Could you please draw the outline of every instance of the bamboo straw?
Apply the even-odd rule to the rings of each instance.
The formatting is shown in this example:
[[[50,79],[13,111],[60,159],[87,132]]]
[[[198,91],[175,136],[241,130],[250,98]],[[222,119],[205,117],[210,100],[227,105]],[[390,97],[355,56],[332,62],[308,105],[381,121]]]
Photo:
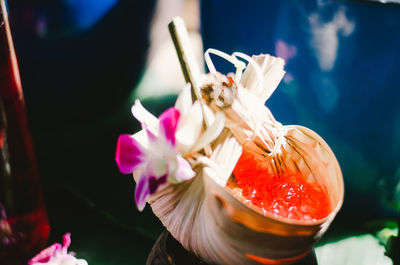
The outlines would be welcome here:
[[[191,47],[190,41],[186,27],[182,18],[176,16],[169,24],[168,26],[170,33],[172,39],[178,56],[184,77],[186,82],[190,83],[192,87],[192,93],[193,101],[195,98],[200,99],[200,91],[198,81],[201,74],[198,65],[197,65],[193,51]]]
[[[192,98],[193,102],[197,99],[199,100],[201,105],[204,121],[204,128],[210,127],[211,123],[208,118],[205,114],[205,108],[204,103],[202,99],[200,91],[199,82],[201,74],[193,52],[188,33],[184,22],[181,17],[176,17],[168,24],[169,31],[177,53],[185,80],[187,82],[191,84]]]

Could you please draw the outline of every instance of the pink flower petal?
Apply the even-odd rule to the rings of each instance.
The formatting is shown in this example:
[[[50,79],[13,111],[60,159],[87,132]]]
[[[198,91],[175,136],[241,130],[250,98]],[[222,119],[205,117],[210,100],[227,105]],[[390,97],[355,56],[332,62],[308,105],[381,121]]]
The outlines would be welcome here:
[[[135,195],[135,200],[139,211],[142,211],[144,208],[146,204],[146,200],[150,193],[149,181],[149,177],[150,176],[144,175],[140,177],[138,182],[136,186]]]
[[[53,257],[54,257],[57,252],[62,248],[61,244],[57,243],[54,244],[43,250],[30,260],[28,261],[28,265],[30,265],[36,263],[47,263]]]
[[[140,164],[142,161],[141,156],[143,152],[142,152],[140,144],[130,135],[124,134],[119,136],[117,146],[116,155],[115,159],[120,171],[125,174],[132,173],[139,163]]]
[[[161,114],[159,118],[160,122],[160,130],[164,135],[167,140],[174,146],[175,146],[175,134],[179,119],[180,115],[180,113],[176,108],[172,107],[171,107]]]
[[[71,234],[70,233],[66,233],[63,237],[63,243],[62,250],[63,254],[67,254],[68,249],[71,243],[71,237],[70,239]]]

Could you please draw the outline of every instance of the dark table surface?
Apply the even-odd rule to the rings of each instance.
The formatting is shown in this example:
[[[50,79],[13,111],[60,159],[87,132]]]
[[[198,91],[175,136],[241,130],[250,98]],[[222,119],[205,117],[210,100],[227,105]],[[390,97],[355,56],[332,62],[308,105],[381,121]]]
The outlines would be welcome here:
[[[51,229],[50,243],[61,242],[62,235],[68,232],[72,233],[72,242],[70,250],[76,253],[76,257],[86,259],[90,265],[131,265],[150,264],[155,265],[170,264],[164,262],[172,260],[176,265],[185,264],[207,264],[199,261],[196,257],[184,250],[178,242],[164,229],[162,225],[152,213],[150,209],[136,215],[137,220],[130,225],[117,219],[88,200],[65,188],[47,191],[46,197],[59,198],[47,201],[47,205]],[[384,255],[383,247],[379,245],[378,240],[374,235],[385,225],[380,221],[357,227],[350,224],[346,226],[343,222],[344,218],[340,218],[333,225],[317,246],[316,251],[311,252],[307,257],[300,261],[295,265],[308,264],[331,265],[340,263],[346,264],[381,265],[390,265],[391,261]],[[137,212],[132,200],[131,211]]]

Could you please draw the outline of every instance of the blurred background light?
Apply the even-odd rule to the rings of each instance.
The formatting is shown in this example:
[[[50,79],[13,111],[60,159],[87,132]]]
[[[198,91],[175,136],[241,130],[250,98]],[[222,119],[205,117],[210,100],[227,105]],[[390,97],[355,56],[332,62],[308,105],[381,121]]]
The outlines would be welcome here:
[[[68,8],[74,21],[79,29],[83,31],[88,29],[91,27],[101,19],[119,0],[65,0],[65,4]]]

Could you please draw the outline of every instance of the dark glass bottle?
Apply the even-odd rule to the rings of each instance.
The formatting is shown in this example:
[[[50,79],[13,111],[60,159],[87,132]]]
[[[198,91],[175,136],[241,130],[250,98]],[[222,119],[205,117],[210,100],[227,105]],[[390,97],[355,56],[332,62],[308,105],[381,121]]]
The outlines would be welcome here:
[[[6,265],[22,265],[45,246],[49,233],[49,227],[40,183],[25,111],[25,106],[20,79],[19,72],[8,20],[5,0],[0,0],[1,7],[0,18],[0,263]]]

